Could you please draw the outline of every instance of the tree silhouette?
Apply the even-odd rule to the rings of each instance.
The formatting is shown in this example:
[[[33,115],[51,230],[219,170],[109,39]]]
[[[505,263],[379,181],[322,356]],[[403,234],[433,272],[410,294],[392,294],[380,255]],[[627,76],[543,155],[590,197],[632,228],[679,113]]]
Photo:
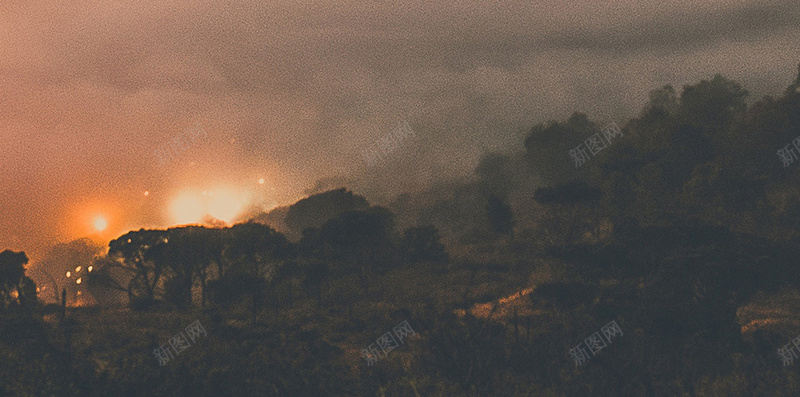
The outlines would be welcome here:
[[[493,232],[500,235],[507,235],[512,234],[514,225],[513,213],[509,205],[507,205],[501,197],[493,194],[489,197],[486,209],[488,216],[489,224]]]
[[[408,261],[416,263],[426,261],[436,263],[445,263],[450,259],[442,242],[438,231],[434,226],[426,225],[427,226],[412,227],[405,230],[401,245],[401,250],[404,256]]]
[[[303,288],[316,297],[318,306],[322,303],[323,288],[330,278],[330,267],[320,260],[312,259],[307,264],[304,269],[305,275],[301,283]]]
[[[344,270],[351,270],[356,267],[363,290],[368,291],[370,274],[382,265],[387,267],[394,252],[394,245],[391,240],[394,227],[393,215],[389,209],[381,207],[373,207],[365,210],[346,212],[326,223],[321,230],[321,241],[323,245],[324,252],[329,253],[329,258],[338,262]]]
[[[548,206],[552,213],[548,227],[553,230],[559,230],[564,243],[568,244],[577,240],[589,221],[588,217],[592,209],[600,204],[600,200],[603,194],[601,190],[582,182],[575,181],[549,188],[540,188],[535,191],[534,198],[538,203]]]
[[[215,262],[221,263],[222,241],[220,237],[223,231],[219,229],[213,229],[197,226],[189,226],[168,229],[168,237],[163,243],[153,246],[148,252],[148,257],[155,261],[163,262],[165,267],[170,270],[169,281],[164,285],[169,300],[181,306],[191,305],[192,290],[195,280],[199,283],[201,290],[201,305],[205,305],[206,299],[206,287],[210,265]]]
[[[294,301],[294,283],[302,278],[303,274],[303,268],[295,261],[288,261],[280,265],[270,281],[270,285],[275,292],[282,284],[286,284],[286,298],[288,306],[291,307]],[[276,292],[276,307],[279,307],[278,303],[278,295]]]
[[[320,227],[329,220],[345,212],[367,208],[369,205],[367,201],[364,197],[354,194],[344,188],[338,189],[312,195],[297,202],[289,208],[286,217],[285,222],[295,236],[300,236],[302,231],[310,227]]]
[[[256,323],[258,314],[262,306],[268,284],[266,280],[256,275],[240,272],[233,272],[226,274],[223,278],[210,281],[208,288],[211,301],[224,307],[230,307],[236,304],[240,304],[249,300],[252,322]]]
[[[746,108],[745,100],[748,95],[747,91],[738,84],[719,75],[715,75],[711,80],[702,80],[699,84],[685,86],[680,98],[680,108],[679,113],[682,123],[701,128],[706,135],[713,136],[721,132],[736,120],[735,117],[742,116]]]
[[[24,252],[17,252],[9,250],[4,250],[0,255],[0,312],[6,312],[13,308],[27,311],[32,309],[37,302],[36,291],[36,285],[30,278],[25,275],[25,266],[28,262],[28,258]]]
[[[576,168],[569,156],[568,152],[581,144],[591,135],[599,131],[596,125],[590,122],[585,114],[575,112],[566,123],[551,122],[547,124],[538,125],[533,127],[527,136],[525,142],[525,157],[533,172],[538,174],[542,186],[553,186],[584,177],[585,171],[581,168]]]
[[[266,225],[255,223],[236,224],[226,231],[229,233],[228,243],[225,249],[225,259],[237,268],[231,270],[264,276],[276,270],[276,266],[282,261],[291,259],[294,254],[292,246],[284,235]]]
[[[110,242],[108,256],[114,260],[112,264],[129,273],[132,277],[128,283],[127,290],[131,304],[138,302],[145,307],[153,303],[155,296],[155,291],[166,265],[166,261],[147,252],[154,246],[165,243],[168,235],[165,230],[142,230],[130,232]]]

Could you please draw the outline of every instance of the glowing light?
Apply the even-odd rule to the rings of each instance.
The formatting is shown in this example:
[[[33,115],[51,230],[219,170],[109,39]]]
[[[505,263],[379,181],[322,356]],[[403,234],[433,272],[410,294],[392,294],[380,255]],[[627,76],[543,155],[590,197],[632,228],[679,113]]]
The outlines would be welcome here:
[[[173,200],[170,208],[173,221],[177,224],[193,224],[202,223],[206,218],[211,217],[226,223],[230,223],[245,210],[250,200],[248,195],[231,189],[223,188],[219,188],[212,190],[206,190],[191,192],[185,192],[179,195]]]
[[[93,269],[93,267],[92,266],[88,266],[87,270],[89,271],[87,272],[91,272]]]
[[[265,179],[261,178],[258,182],[263,185],[265,183]]]
[[[77,268],[76,266],[75,272],[81,272],[79,271],[83,268],[80,266],[79,266]]]
[[[145,198],[146,197],[150,195],[150,192],[149,191],[145,191],[144,194]]]
[[[101,232],[105,230],[107,228],[108,224],[107,220],[103,217],[101,216],[97,216],[93,221],[93,225],[96,231]]]
[[[223,221],[227,223],[231,221],[241,212],[244,207],[244,202],[234,193],[227,191],[221,191],[210,200],[208,213],[215,218]]]
[[[82,280],[83,279],[79,278],[76,280],[76,284],[81,284]]]
[[[66,272],[66,277],[69,278],[71,277],[71,272],[69,271]]]
[[[171,209],[172,215],[175,221],[179,224],[197,223],[201,221],[205,211],[204,210],[201,200],[193,195],[185,193],[179,196],[172,202]]]

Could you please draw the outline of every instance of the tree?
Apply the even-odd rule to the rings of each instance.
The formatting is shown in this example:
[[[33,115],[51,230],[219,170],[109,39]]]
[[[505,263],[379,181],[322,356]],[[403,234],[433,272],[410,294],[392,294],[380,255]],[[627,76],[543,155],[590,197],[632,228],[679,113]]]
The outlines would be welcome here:
[[[224,258],[233,266],[226,271],[246,272],[252,274],[258,274],[264,277],[269,273],[276,271],[276,266],[282,261],[290,259],[295,255],[293,247],[284,235],[266,225],[255,223],[236,224],[225,232],[229,234],[224,251]]]
[[[288,261],[280,265],[270,281],[270,285],[273,290],[277,291],[281,284],[285,283],[287,288],[287,300],[289,308],[293,305],[294,297],[293,291],[294,283],[302,278],[303,274],[303,270],[299,264],[295,261]],[[278,295],[276,292],[276,308],[279,307]]]
[[[357,269],[363,290],[368,291],[368,281],[370,273],[382,264],[386,266],[391,260],[395,248],[391,238],[394,228],[393,214],[388,209],[381,207],[372,207],[366,210],[346,212],[327,222],[321,229],[321,241],[327,258],[336,262],[346,270]]]
[[[85,292],[85,284],[77,284],[76,280],[83,278],[84,283],[88,274],[88,269],[95,257],[101,254],[103,250],[103,246],[93,242],[87,238],[83,238],[64,243],[60,243],[55,245],[46,253],[44,257],[34,268],[39,269],[50,278],[50,273],[57,275],[51,280],[53,284],[57,284],[66,287],[69,301],[75,299],[79,290]],[[58,302],[58,295],[60,291],[54,286],[53,296]],[[66,277],[66,272],[70,272],[71,277]],[[42,291],[46,290],[43,286]]]
[[[502,235],[508,235],[513,233],[513,227],[515,223],[513,217],[513,213],[509,205],[506,204],[502,198],[493,194],[489,197],[486,210],[487,210],[488,218],[491,229],[494,233]]]
[[[164,244],[168,236],[167,231],[161,230],[142,230],[130,232],[110,242],[108,256],[114,260],[113,264],[131,275],[127,288],[130,302],[139,301],[145,306],[151,304],[155,299],[155,291],[165,267],[166,262],[148,253],[151,248],[158,244]]]
[[[559,231],[565,245],[574,242],[580,237],[588,222],[587,218],[593,208],[598,206],[603,195],[602,191],[583,182],[575,181],[549,188],[540,188],[535,191],[534,198],[538,203],[550,207],[552,216],[549,229]]]
[[[320,228],[308,228],[303,231],[301,239],[298,244],[298,250],[301,256],[305,258],[312,258],[322,260],[326,257],[322,238],[322,232]]]
[[[683,122],[691,126],[698,127],[705,133],[713,136],[729,127],[730,123],[737,120],[736,117],[743,115],[747,107],[745,101],[749,93],[738,84],[719,75],[715,75],[711,80],[703,80],[698,84],[684,86],[680,99],[680,108],[679,113]]]
[[[476,230],[482,231],[488,228],[485,222],[480,222],[482,217],[474,215],[485,211],[486,195],[482,193],[479,184],[449,184],[437,187],[434,200],[419,212],[418,216],[413,221],[417,224],[433,224],[444,233],[466,239],[470,239]],[[449,193],[446,189],[451,189]]]
[[[413,263],[426,261],[436,263],[448,263],[449,257],[441,240],[438,230],[433,226],[427,225],[425,226],[412,227],[405,230],[401,244],[401,251],[406,259]]]
[[[265,293],[264,293],[268,286],[266,280],[256,275],[239,272],[232,272],[219,279],[213,280],[209,282],[209,296],[212,302],[227,307],[246,302],[249,297],[252,323],[256,323],[258,314],[263,304]]]
[[[222,271],[222,230],[196,226],[173,228],[168,230],[168,237],[163,243],[153,246],[148,252],[147,257],[155,261],[163,262],[170,271],[170,277],[165,287],[169,300],[181,306],[191,305],[192,289],[195,281],[199,282],[201,289],[201,305],[205,305],[206,299],[206,287],[209,269],[212,263],[217,262],[220,275]]]
[[[345,212],[368,208],[369,204],[364,197],[354,194],[344,188],[338,189],[312,195],[297,202],[290,207],[286,215],[285,223],[291,230],[294,236],[299,237],[303,230],[310,227],[320,227],[329,220]]]
[[[653,90],[649,93],[649,102],[645,114],[651,114],[658,113],[667,117],[671,116],[677,113],[679,106],[677,95],[674,89],[671,85],[666,85],[659,89]]]
[[[28,258],[24,252],[17,252],[9,250],[4,250],[0,255],[0,312],[5,312],[14,307],[25,310],[29,310],[33,308],[37,302],[36,291],[36,285],[30,278],[25,275],[25,266],[28,262]]]
[[[525,141],[525,157],[533,172],[537,173],[542,185],[551,186],[565,183],[570,180],[585,177],[586,171],[577,167],[569,156],[569,151],[580,145],[592,134],[599,132],[597,126],[590,122],[585,114],[574,113],[566,123],[551,122],[547,124],[538,125],[532,128]]]
[[[99,304],[119,304],[123,303],[126,296],[129,300],[130,292],[129,284],[130,278],[130,272],[124,269],[119,263],[118,259],[113,258],[106,256],[101,256],[93,259],[91,263],[92,271],[86,274],[84,282],[86,289]]]
[[[305,275],[301,283],[303,288],[311,293],[313,293],[317,300],[318,305],[321,305],[323,291],[323,287],[328,283],[330,275],[330,270],[328,265],[324,262],[320,260],[311,260],[304,268]]]

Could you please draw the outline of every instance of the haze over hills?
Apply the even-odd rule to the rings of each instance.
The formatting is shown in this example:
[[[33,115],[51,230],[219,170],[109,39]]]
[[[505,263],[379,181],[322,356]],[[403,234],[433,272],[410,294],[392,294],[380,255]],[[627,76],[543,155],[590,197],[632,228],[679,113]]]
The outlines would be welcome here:
[[[748,88],[751,102],[780,92],[792,77],[798,51],[800,14],[793,0],[679,1],[623,1],[607,7],[585,0],[564,4],[513,1],[502,4],[405,2],[402,7],[336,0],[312,7],[292,1],[195,4],[148,1],[110,6],[81,1],[54,7],[22,1],[9,2],[0,19],[0,28],[9,52],[0,65],[4,87],[0,104],[5,118],[0,149],[0,245],[26,251],[36,261],[53,245],[88,236],[104,243],[130,229],[180,225],[170,206],[184,194],[223,189],[261,210],[296,202],[319,180],[345,178],[354,182],[324,188],[347,187],[376,203],[386,204],[399,194],[424,190],[437,183],[469,177],[480,158],[488,152],[518,150],[532,124],[565,119],[578,110],[599,124],[624,121],[648,103],[647,90],[671,84],[678,89],[720,73]],[[405,120],[416,133],[380,162],[368,167],[361,153],[390,133]],[[107,231],[97,234],[91,222],[100,212],[108,218]],[[179,143],[198,124],[206,133]]]
[[[795,366],[800,358],[800,228],[800,3],[794,0],[619,1],[608,4],[582,0],[567,3],[532,1],[363,3],[350,0],[114,3],[82,0],[61,4],[11,0],[0,4],[0,265],[0,396],[698,396],[799,396]]]

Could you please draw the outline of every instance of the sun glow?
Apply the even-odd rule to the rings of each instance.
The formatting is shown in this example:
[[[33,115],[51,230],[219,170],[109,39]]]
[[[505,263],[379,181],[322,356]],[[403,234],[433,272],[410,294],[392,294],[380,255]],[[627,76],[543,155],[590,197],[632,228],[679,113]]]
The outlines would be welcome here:
[[[201,221],[205,211],[203,203],[198,197],[190,193],[183,193],[173,200],[171,207],[171,212],[174,219],[178,224],[182,224],[197,223]]]
[[[215,218],[223,221],[227,223],[233,220],[244,208],[244,202],[232,192],[228,191],[221,191],[212,196],[208,205],[208,214]]]
[[[93,226],[96,231],[101,232],[105,230],[108,226],[108,221],[102,216],[97,216],[93,221]]]
[[[201,193],[191,192],[184,192],[177,196],[173,201],[171,207],[171,214],[174,221],[178,224],[188,224],[199,223],[209,216],[227,223],[232,221],[247,207],[249,200],[247,195],[240,194],[232,190],[218,188],[220,189],[206,190]]]

